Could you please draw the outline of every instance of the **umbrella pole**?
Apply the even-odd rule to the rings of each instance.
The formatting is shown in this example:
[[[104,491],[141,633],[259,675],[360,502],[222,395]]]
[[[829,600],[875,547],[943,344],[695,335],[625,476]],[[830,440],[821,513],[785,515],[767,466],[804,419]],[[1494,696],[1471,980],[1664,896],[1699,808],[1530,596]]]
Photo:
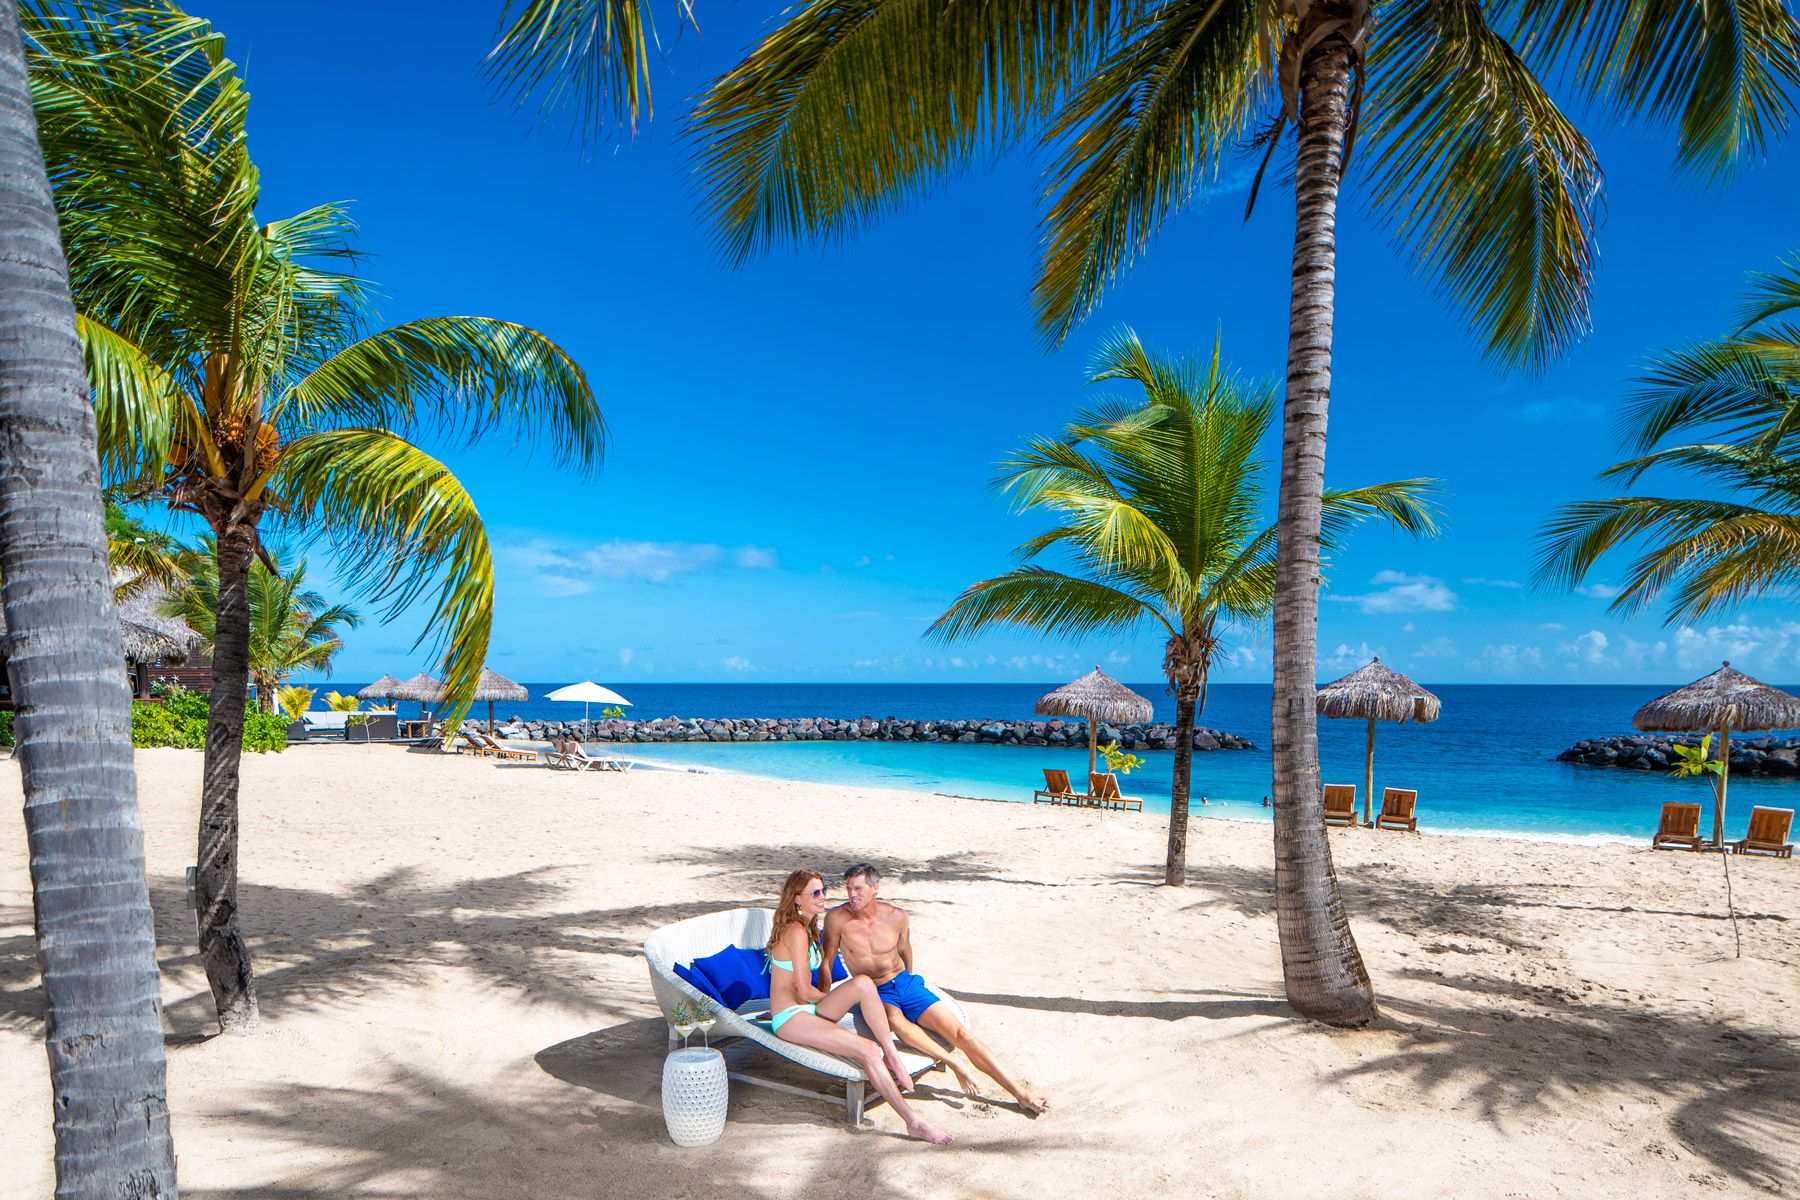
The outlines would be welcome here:
[[[493,710],[494,701],[490,700],[487,703],[487,733],[491,735],[494,731]]]
[[[1729,773],[1730,729],[1728,725],[1721,728],[1720,753],[1721,771],[1719,775],[1715,802],[1714,829],[1712,843],[1713,849],[1723,851],[1723,835]]]
[[[1095,771],[1096,757],[1097,726],[1095,720],[1090,717],[1087,721],[1089,737],[1089,747],[1088,786],[1092,789],[1092,777]]]
[[[1375,742],[1375,717],[1368,718],[1365,765],[1365,779],[1363,813],[1363,823],[1366,827],[1372,823],[1371,815],[1373,791],[1373,762]]]

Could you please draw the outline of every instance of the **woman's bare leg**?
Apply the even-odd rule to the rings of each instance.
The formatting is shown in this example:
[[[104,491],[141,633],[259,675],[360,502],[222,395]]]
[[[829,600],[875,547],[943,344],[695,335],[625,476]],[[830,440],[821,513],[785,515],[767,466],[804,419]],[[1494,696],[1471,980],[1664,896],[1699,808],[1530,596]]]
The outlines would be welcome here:
[[[913,1091],[914,1084],[910,1073],[899,1056],[885,1010],[872,980],[865,976],[855,976],[837,986],[817,1003],[818,1015],[834,1023],[854,1007],[858,1008],[872,1033],[900,1090],[907,1092]]]
[[[838,1027],[833,1020],[800,1011],[784,1022],[778,1036],[792,1043],[853,1059],[861,1064],[870,1082],[902,1119],[912,1137],[936,1145],[949,1144],[953,1139],[951,1135],[925,1122],[907,1102],[884,1065],[884,1055],[876,1045],[867,1039]]]

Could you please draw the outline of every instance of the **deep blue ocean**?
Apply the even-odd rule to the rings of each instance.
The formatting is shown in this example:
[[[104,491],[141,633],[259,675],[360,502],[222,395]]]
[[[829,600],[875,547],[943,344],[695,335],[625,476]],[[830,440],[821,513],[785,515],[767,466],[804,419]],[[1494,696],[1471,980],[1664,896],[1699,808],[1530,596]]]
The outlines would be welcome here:
[[[1375,795],[1385,786],[1417,788],[1421,827],[1551,839],[1648,839],[1664,800],[1696,799],[1705,805],[1703,825],[1711,828],[1710,792],[1704,783],[1659,774],[1557,763],[1554,756],[1582,738],[1631,732],[1631,715],[1646,702],[1685,681],[1658,686],[1428,685],[1444,702],[1440,720],[1426,725],[1377,724]],[[820,782],[880,786],[997,800],[1029,801],[1045,766],[1085,771],[1085,750],[982,745],[824,742],[632,745],[631,756],[647,764],[718,769]],[[629,684],[614,689],[633,701],[632,717],[860,717],[1032,719],[1035,700],[1059,684]],[[1267,820],[1260,800],[1271,791],[1268,741],[1270,686],[1257,683],[1213,685],[1200,724],[1250,738],[1260,749],[1194,754],[1194,816]],[[1321,762],[1326,782],[1356,783],[1361,803],[1365,722],[1320,719]],[[1753,803],[1795,807],[1800,798],[1800,780],[1741,777],[1730,782],[1727,836],[1740,837]],[[1125,792],[1145,798],[1147,810],[1167,812],[1173,754],[1139,750],[1147,765],[1122,781]],[[495,718],[580,719],[583,706],[535,700],[560,683],[527,683],[534,700],[495,705]],[[1156,704],[1156,720],[1174,721],[1173,702],[1160,684],[1131,684]],[[332,683],[319,688],[352,691],[361,684]]]

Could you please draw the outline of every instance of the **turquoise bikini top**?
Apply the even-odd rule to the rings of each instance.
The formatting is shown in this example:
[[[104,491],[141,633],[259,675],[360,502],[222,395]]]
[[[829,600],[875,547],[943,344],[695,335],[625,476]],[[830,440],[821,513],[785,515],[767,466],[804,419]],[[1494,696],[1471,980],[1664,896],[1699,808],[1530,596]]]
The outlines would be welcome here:
[[[818,946],[809,944],[809,972],[816,973],[820,967],[822,962],[821,952]],[[775,959],[764,951],[770,965],[790,972],[794,970],[792,961]]]

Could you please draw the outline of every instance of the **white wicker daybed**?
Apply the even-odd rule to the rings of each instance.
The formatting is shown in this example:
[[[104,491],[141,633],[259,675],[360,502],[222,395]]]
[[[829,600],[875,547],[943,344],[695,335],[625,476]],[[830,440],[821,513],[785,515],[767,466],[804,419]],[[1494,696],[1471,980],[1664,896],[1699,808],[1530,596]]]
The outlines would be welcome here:
[[[666,1019],[677,1004],[702,1002],[718,1015],[710,1040],[715,1044],[733,1039],[742,1047],[755,1046],[840,1082],[829,1091],[804,1088],[744,1072],[735,1047],[727,1051],[728,1077],[734,1080],[809,1098],[843,1104],[850,1124],[859,1126],[866,1103],[880,1101],[866,1097],[867,1079],[859,1063],[784,1041],[770,1031],[766,1022],[770,1004],[766,998],[748,1001],[735,1012],[705,996],[675,974],[672,968],[734,945],[760,951],[766,944],[773,912],[766,909],[734,909],[692,918],[655,930],[643,944],[655,997]],[[903,1047],[900,1056],[914,1078],[942,1065],[940,1058],[928,1058]],[[953,997],[934,987],[966,1025],[968,1019]],[[856,1029],[854,1013],[839,1022],[844,1028]],[[670,1044],[678,1040],[671,1029]],[[759,1014],[765,1021],[751,1019]]]

